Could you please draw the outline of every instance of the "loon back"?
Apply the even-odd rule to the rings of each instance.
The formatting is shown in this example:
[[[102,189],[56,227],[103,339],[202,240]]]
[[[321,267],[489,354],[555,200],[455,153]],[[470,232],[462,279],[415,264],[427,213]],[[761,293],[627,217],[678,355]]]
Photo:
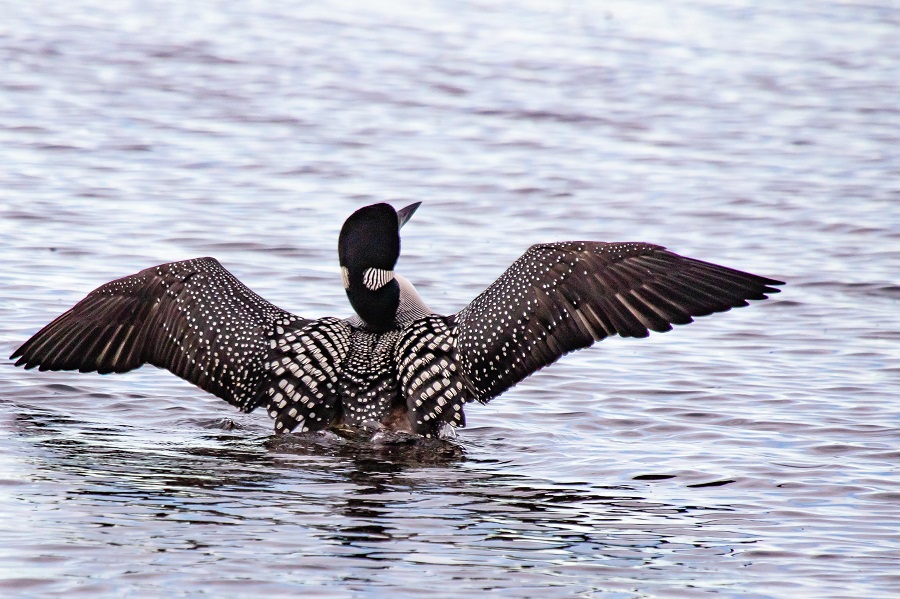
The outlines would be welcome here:
[[[663,332],[699,317],[767,298],[782,282],[674,254],[660,246],[644,243],[565,242],[534,245],[480,295],[455,315],[437,315],[427,308],[410,283],[393,272],[400,253],[399,230],[419,207],[419,202],[397,211],[385,203],[358,209],[343,225],[338,246],[342,280],[356,317],[307,319],[282,310],[255,294],[211,257],[162,264],[102,285],[19,347],[11,357],[27,369],[126,372],[147,363],[167,370],[247,412],[265,404],[278,432],[313,431],[339,425],[376,425],[432,437],[448,426],[465,426],[464,404],[476,400],[485,403],[568,352],[589,346],[607,336],[644,337],[651,331]]]

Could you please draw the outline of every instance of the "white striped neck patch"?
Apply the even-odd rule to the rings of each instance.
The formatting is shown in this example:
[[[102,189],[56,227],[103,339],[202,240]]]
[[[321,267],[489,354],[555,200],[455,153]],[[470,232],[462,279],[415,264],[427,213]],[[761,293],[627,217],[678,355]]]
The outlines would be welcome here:
[[[379,289],[395,278],[393,270],[386,270],[374,268],[370,268],[363,272],[363,282],[367,289],[374,291]]]

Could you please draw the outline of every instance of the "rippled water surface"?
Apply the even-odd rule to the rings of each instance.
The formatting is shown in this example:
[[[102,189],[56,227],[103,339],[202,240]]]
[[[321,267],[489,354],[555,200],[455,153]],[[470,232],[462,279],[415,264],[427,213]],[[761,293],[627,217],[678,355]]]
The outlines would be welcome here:
[[[0,1],[0,348],[5,354],[100,283],[161,262],[212,254],[261,295],[301,316],[350,315],[337,270],[336,234],[351,210],[374,201],[425,202],[405,230],[401,270],[438,312],[458,311],[533,242],[578,239],[652,241],[681,253],[789,281],[776,298],[644,340],[609,339],[534,376],[489,405],[469,408],[469,425],[454,442],[390,445],[319,435],[274,437],[265,413],[244,414],[156,368],[115,376],[27,371],[0,363],[0,596],[473,597],[484,591],[503,597],[900,597],[900,8],[889,1],[485,2],[214,2],[35,2]]]

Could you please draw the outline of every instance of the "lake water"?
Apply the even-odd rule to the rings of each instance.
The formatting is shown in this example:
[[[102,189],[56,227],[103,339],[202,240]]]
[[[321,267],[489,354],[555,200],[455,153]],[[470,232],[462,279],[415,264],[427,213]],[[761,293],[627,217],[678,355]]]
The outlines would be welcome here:
[[[405,229],[400,270],[437,312],[463,308],[533,242],[583,239],[657,242],[677,252],[788,281],[775,298],[643,340],[611,339],[562,360],[486,406],[472,406],[455,442],[397,446],[313,436],[275,437],[265,413],[243,414],[163,371],[149,368],[125,375],[41,373],[0,365],[0,595],[7,597],[473,597],[753,597],[900,597],[900,5],[889,1],[494,2],[128,2],[0,1],[0,32],[0,349],[6,354],[102,282],[163,262],[211,254],[262,296],[302,316],[350,316],[335,258],[337,235],[345,216],[368,202],[425,203]]]

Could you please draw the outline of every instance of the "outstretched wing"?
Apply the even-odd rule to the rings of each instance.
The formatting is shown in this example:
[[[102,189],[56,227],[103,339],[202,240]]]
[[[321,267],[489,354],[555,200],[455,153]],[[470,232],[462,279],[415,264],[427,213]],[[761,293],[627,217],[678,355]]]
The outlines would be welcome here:
[[[766,299],[782,282],[674,254],[657,245],[642,243],[563,242],[533,246],[498,279],[456,316],[457,358],[478,400],[486,402],[541,368],[554,362],[566,353],[588,346],[608,336],[646,337],[650,330],[661,332],[671,330],[673,324],[688,324],[692,318],[747,305],[747,299]]]
[[[265,399],[262,388],[267,376],[267,357],[273,338],[282,335],[285,329],[303,326],[307,321],[282,310],[251,291],[213,258],[207,257],[155,266],[99,287],[24,343],[10,358],[19,358],[15,365],[44,370],[77,370],[104,373],[129,371],[147,363],[163,368],[246,411],[252,410]]]

